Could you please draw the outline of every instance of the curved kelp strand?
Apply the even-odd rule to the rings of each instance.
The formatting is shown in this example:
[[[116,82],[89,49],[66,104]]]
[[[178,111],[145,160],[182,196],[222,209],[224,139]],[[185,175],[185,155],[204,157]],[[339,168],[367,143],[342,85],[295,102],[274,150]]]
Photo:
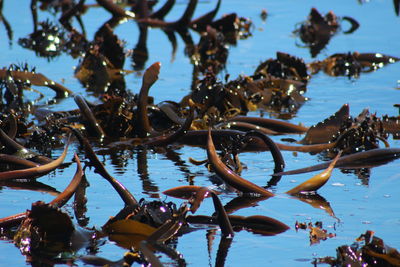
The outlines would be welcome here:
[[[250,138],[254,136],[258,137],[263,140],[266,145],[268,146],[274,160],[275,165],[274,172],[281,172],[285,168],[285,164],[284,159],[278,147],[272,139],[266,135],[260,132],[256,131],[250,131],[252,132],[248,132],[245,136],[245,138]]]
[[[61,193],[53,200],[48,204],[50,204],[57,207],[61,207],[69,201],[69,200],[75,192],[81,182],[84,175],[84,173],[78,156],[75,152],[74,156],[77,166],[76,172],[73,178],[70,183],[65,190]]]
[[[11,111],[8,118],[7,119],[9,127],[9,129],[7,135],[12,139],[14,139],[17,134],[18,130],[18,126],[15,112]]]
[[[140,88],[136,119],[138,130],[138,135],[143,138],[148,136],[150,134],[151,128],[148,116],[147,110],[148,100],[148,96],[149,90],[153,84],[157,81],[160,70],[161,64],[160,62],[156,62],[149,67],[145,72],[143,76],[141,90]]]
[[[52,171],[59,167],[63,162],[67,154],[68,149],[70,141],[68,140],[63,152],[60,156],[60,157],[50,163],[39,166],[26,169],[19,170],[15,170],[3,172],[0,173],[0,181],[3,181],[15,179],[35,179]]]
[[[100,138],[104,138],[105,137],[105,133],[102,128],[97,121],[92,111],[88,105],[85,99],[80,95],[75,95],[74,99],[80,110],[83,117],[87,123],[89,127],[88,127],[96,136]]]
[[[228,168],[221,160],[217,154],[215,148],[213,141],[211,137],[211,129],[209,129],[208,133],[207,150],[207,154],[209,162],[213,168],[215,172],[223,181],[237,190],[241,192],[248,193],[254,193],[269,197],[273,196],[274,194],[263,188],[244,179]]]
[[[98,173],[110,183],[117,192],[121,198],[127,206],[136,206],[138,203],[134,196],[116,179],[110,175],[98,158],[92,148],[87,139],[83,137],[79,130],[72,128],[68,128],[73,131],[75,135],[78,139],[81,145],[84,149],[86,155],[90,162],[95,168]]]
[[[194,118],[194,110],[191,106],[188,116],[185,121],[183,125],[176,131],[168,135],[159,136],[149,140],[149,141],[145,142],[144,145],[149,146],[160,146],[164,145],[164,146],[172,143],[179,139],[181,136],[185,135],[188,130],[189,130],[191,125]]]
[[[38,154],[29,150],[9,137],[1,128],[0,131],[0,141],[5,147],[11,151],[11,153],[17,154],[19,157],[24,158],[35,158],[35,160],[41,164],[46,164],[52,162],[53,160],[44,156]]]
[[[385,164],[396,159],[400,157],[400,148],[378,148],[353,154],[342,156],[344,157],[339,158],[335,166],[337,168],[368,168]],[[273,176],[290,175],[304,173],[321,170],[328,167],[332,161],[327,162],[323,163],[304,168],[289,171],[274,173]]]
[[[281,120],[271,119],[267,118],[255,117],[242,116],[238,116],[232,118],[227,121],[232,122],[244,122],[259,126],[281,134],[288,133],[298,134],[305,133],[308,129],[309,128],[303,126],[297,125]]]
[[[8,79],[6,78],[11,77],[15,80],[19,81],[23,81],[31,83],[32,85],[41,86],[45,86],[55,91],[58,98],[61,98],[66,97],[73,94],[73,92],[68,89],[60,84],[49,79],[45,76],[44,75],[39,73],[22,71],[14,70],[9,71],[9,70],[2,68],[4,69],[0,69],[0,79]]]
[[[224,236],[228,237],[233,238],[234,234],[233,229],[228,216],[220,200],[217,195],[211,192],[211,195],[213,199],[213,203],[215,208],[216,215],[218,223]]]
[[[75,192],[82,180],[83,172],[80,161],[77,155],[75,153],[75,158],[77,165],[77,169],[73,178],[69,184],[64,191],[59,194],[56,198],[49,203],[49,204],[59,208],[66,204]],[[10,227],[15,226],[21,223],[27,216],[26,212],[17,214],[0,219],[0,227]]]
[[[36,163],[17,156],[6,154],[0,154],[0,163],[5,163],[12,164],[25,167],[28,168],[40,166],[40,165]]]
[[[239,121],[234,121],[226,123],[225,123],[222,125],[230,129],[234,129],[246,131],[256,130],[265,134],[272,135],[278,135],[279,133],[277,132],[261,126],[256,125],[251,123]]]
[[[324,185],[329,179],[331,177],[332,171],[334,167],[341,155],[340,151],[335,158],[331,162],[327,169],[320,173],[314,176],[308,180],[297,186],[286,192],[286,193],[291,195],[296,194],[303,192],[309,192],[316,191]]]

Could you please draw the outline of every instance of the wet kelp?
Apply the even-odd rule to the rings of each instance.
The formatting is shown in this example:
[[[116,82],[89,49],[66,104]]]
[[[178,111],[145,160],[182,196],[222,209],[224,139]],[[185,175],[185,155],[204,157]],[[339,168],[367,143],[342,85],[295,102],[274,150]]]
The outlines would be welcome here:
[[[332,266],[358,265],[387,266],[398,266],[400,263],[400,255],[397,250],[389,246],[380,238],[374,235],[373,231],[368,230],[363,234],[360,235],[353,244],[340,246],[336,250],[337,254],[336,258],[332,257],[319,258],[314,260],[314,264],[328,264]]]
[[[87,93],[78,93],[50,79],[52,73],[41,74],[27,64],[13,64],[0,69],[1,108],[0,129],[0,185],[19,190],[35,190],[56,196],[51,202],[34,201],[29,210],[0,219],[1,237],[15,244],[31,265],[79,264],[125,266],[135,264],[162,266],[172,261],[174,265],[183,266],[192,264],[178,250],[179,241],[197,231],[205,231],[210,255],[213,241],[220,229],[220,241],[215,261],[216,266],[224,266],[234,239],[238,240],[242,230],[264,237],[282,234],[290,229],[284,221],[284,210],[273,218],[253,208],[263,201],[300,200],[318,211],[322,210],[340,224],[342,216],[335,214],[330,202],[321,195],[336,167],[344,172],[367,169],[393,161],[400,156],[400,149],[389,144],[400,135],[400,117],[392,114],[379,116],[365,108],[357,117],[350,116],[350,105],[345,103],[329,118],[321,117],[315,125],[289,123],[309,100],[308,88],[316,75],[326,75],[330,78],[344,76],[355,82],[362,76],[399,61],[398,57],[381,53],[339,52],[324,59],[308,62],[297,56],[277,50],[273,59],[260,56],[261,63],[235,78],[225,72],[229,63],[230,45],[238,46],[253,35],[252,21],[233,13],[217,17],[222,1],[216,1],[214,9],[194,19],[197,0],[189,0],[178,20],[169,20],[167,16],[176,5],[175,1],[133,1],[117,2],[108,0],[88,1],[31,1],[33,33],[18,39],[18,45],[51,62],[65,53],[77,62],[73,75]],[[149,28],[162,31],[171,43],[173,60],[177,52],[177,34],[185,44],[184,52],[193,68],[191,84],[186,95],[179,101],[167,100],[156,104],[152,92],[158,85],[163,66],[159,60],[146,67],[151,49],[147,48]],[[346,35],[355,32],[360,25],[351,17],[337,17],[332,11],[323,16],[313,7],[307,20],[294,31],[311,51],[312,57],[316,57],[334,35],[341,31]],[[339,258],[316,259],[315,263],[331,263],[335,265],[345,265],[352,260],[398,265],[398,251],[385,248],[380,239],[367,237],[363,247],[343,247]],[[115,214],[102,214],[101,226],[93,226],[87,216],[87,187],[97,188],[96,178],[85,177],[84,170],[91,170],[110,185],[109,195],[117,193],[121,200],[121,209]],[[165,200],[147,167],[149,153],[160,153],[178,167],[186,179],[183,185],[167,189],[162,194],[182,200]],[[134,194],[112,175],[112,171],[100,157],[109,157],[118,167],[127,163],[120,151],[135,154],[139,178],[144,192],[150,199]],[[241,175],[254,164],[241,161],[244,153],[261,152],[270,171],[266,171],[267,181],[263,186]],[[74,161],[77,166],[76,173],[65,190],[60,193],[54,188],[36,181],[49,173],[58,177]],[[284,171],[293,164],[285,158],[285,150],[316,155],[327,162],[293,171]],[[109,14],[92,37],[87,36],[83,19],[87,11],[97,8]],[[310,243],[315,245],[336,235],[322,228],[322,223],[296,223],[295,228],[310,229]],[[134,23],[139,29],[136,46],[127,52],[123,38],[117,35],[119,24]],[[324,170],[285,190],[280,188],[286,175],[317,171]],[[108,241],[126,251],[118,260],[110,260],[97,255]],[[179,150],[187,145],[204,148],[203,159],[190,158],[189,163],[182,159]],[[202,186],[191,169],[194,164],[211,179],[208,186]],[[65,110],[48,109],[49,105],[69,98],[74,105]],[[134,88],[124,80],[131,72],[141,76],[141,84]],[[40,91],[41,86],[55,91],[55,97],[44,104],[37,104],[48,95]],[[8,38],[12,41],[12,27],[1,12],[1,20],[6,26]],[[68,203],[73,195],[74,199],[73,209],[76,221],[70,217]],[[54,14],[55,21],[38,19],[48,12]],[[31,102],[29,91],[35,91],[40,97]],[[212,208],[205,215],[202,209],[209,201]],[[72,161],[67,158],[72,149],[78,152]],[[62,148],[62,152],[57,158],[51,155]],[[131,63],[127,70],[125,61],[130,58]],[[343,30],[345,23],[350,23],[349,30]],[[246,216],[232,214],[238,212],[247,212]],[[269,117],[254,115],[256,111]],[[224,205],[226,198],[232,199]]]

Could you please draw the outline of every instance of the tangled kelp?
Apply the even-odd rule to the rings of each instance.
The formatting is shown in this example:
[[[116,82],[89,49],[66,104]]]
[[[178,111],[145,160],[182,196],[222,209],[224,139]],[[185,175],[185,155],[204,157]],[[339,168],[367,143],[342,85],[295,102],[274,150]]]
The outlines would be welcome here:
[[[335,168],[341,168],[343,172],[368,170],[399,158],[399,149],[393,146],[393,140],[399,136],[399,118],[393,114],[380,116],[365,109],[356,117],[349,115],[352,104],[336,103],[329,105],[342,106],[333,116],[326,119],[322,114],[314,114],[315,126],[309,125],[311,120],[303,120],[302,107],[315,103],[310,88],[317,76],[326,75],[327,80],[346,75],[354,84],[365,75],[373,76],[375,71],[399,60],[395,56],[378,53],[338,52],[326,59],[309,62],[293,54],[277,51],[271,59],[260,53],[257,60],[242,70],[242,74],[236,77],[228,74],[231,52],[230,45],[240,46],[255,33],[251,21],[233,13],[217,17],[222,1],[217,1],[210,11],[193,19],[198,1],[188,1],[175,21],[167,16],[177,6],[174,1],[126,1],[122,4],[106,0],[99,0],[96,5],[83,0],[73,1],[32,1],[33,33],[20,40],[19,45],[45,57],[49,65],[69,54],[77,66],[70,77],[74,77],[83,91],[70,90],[71,80],[58,84],[36,73],[33,67],[15,64],[5,66],[1,77],[2,105],[0,140],[2,177],[1,185],[12,190],[34,190],[59,197],[48,203],[32,201],[30,210],[1,219],[2,238],[13,242],[32,265],[49,264],[133,265],[138,264],[159,266],[170,263],[181,266],[192,263],[186,253],[179,253],[183,241],[206,231],[209,261],[212,257],[212,246],[219,229],[221,233],[215,263],[219,267],[234,254],[228,252],[243,240],[242,230],[267,238],[288,231],[293,219],[282,210],[278,213],[265,212],[263,201],[278,203],[293,201],[302,207],[315,208],[315,214],[321,214],[339,223],[345,215],[333,212],[337,204],[325,193],[330,190],[341,196],[340,186],[329,189],[329,179],[339,179]],[[191,86],[180,101],[167,100],[157,103],[157,91],[165,80],[163,72],[169,66],[158,60],[146,67],[155,46],[148,37],[151,28],[166,35],[172,46],[172,60],[176,56],[178,42],[175,35],[179,34],[185,46],[184,52],[193,68]],[[69,189],[59,193],[56,189],[36,181],[50,171],[49,177],[59,178],[71,165],[64,140],[72,132],[69,151],[77,150],[87,172],[87,182],[78,171]],[[306,170],[327,169],[313,177],[306,175],[303,183],[291,180],[299,185],[288,185],[285,168],[293,168],[295,154],[300,159],[311,157],[333,160],[323,165],[313,166]],[[349,17],[338,18],[329,12],[320,26],[304,25],[302,31],[310,34],[330,28],[329,38],[341,31],[339,23],[356,22]],[[98,190],[102,181],[92,179],[98,174],[111,186],[101,199],[98,228],[85,212],[91,212],[92,189]],[[172,175],[161,163],[162,173],[168,176],[167,188],[153,179],[158,176],[151,170],[153,160],[160,163],[158,155],[175,165],[179,173]],[[258,164],[253,161],[247,162],[246,153],[260,152],[261,168],[269,180],[265,183],[244,179]],[[87,35],[82,18],[99,11],[107,15],[93,36]],[[310,226],[310,239],[313,245],[336,235],[322,228],[322,221]],[[133,49],[127,49],[126,44],[131,42],[131,37],[122,36],[119,25],[138,25],[138,40]],[[101,252],[117,245],[127,252],[112,261],[101,256]],[[120,195],[122,207],[118,213],[103,213],[113,195]],[[41,92],[41,86],[56,90],[56,98],[43,102],[47,95]],[[48,11],[54,13],[54,21],[37,22]],[[137,159],[137,174],[131,174],[129,164],[133,158]],[[186,164],[187,151],[202,151],[191,159]],[[125,81],[131,78],[130,73],[141,79],[136,85]],[[142,189],[129,190],[135,180],[142,184]],[[41,99],[31,102],[31,90],[38,93]],[[62,207],[72,195],[76,196],[73,205]],[[184,200],[163,199],[160,195],[164,189],[164,194]],[[58,159],[54,153],[63,147],[66,151]],[[179,187],[173,187],[175,176],[179,176]],[[57,108],[62,101],[69,103],[61,110]],[[60,230],[48,221],[64,227],[65,231]],[[187,145],[201,147],[206,150],[188,148]],[[46,70],[46,76],[53,77],[52,71]],[[72,209],[76,220],[69,218]],[[355,32],[355,27],[342,33]],[[132,178],[121,183],[120,178]],[[108,166],[108,158],[115,168]],[[200,180],[203,175],[211,180]]]
[[[344,245],[337,248],[337,257],[330,257],[320,258],[314,260],[314,264],[328,264],[332,266],[358,265],[397,266],[400,264],[400,253],[395,249],[389,246],[380,238],[374,235],[374,232],[369,230],[364,233],[366,234],[361,234],[352,245]]]

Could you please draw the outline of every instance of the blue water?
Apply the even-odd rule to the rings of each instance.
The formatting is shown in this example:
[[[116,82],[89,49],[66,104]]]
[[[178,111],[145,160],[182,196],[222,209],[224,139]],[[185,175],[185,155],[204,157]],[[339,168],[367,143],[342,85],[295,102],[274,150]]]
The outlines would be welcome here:
[[[398,204],[400,200],[400,160],[371,169],[368,185],[353,174],[347,174],[335,169],[330,180],[319,192],[330,204],[340,222],[322,210],[314,208],[283,193],[308,178],[315,173],[283,177],[275,189],[277,196],[259,203],[254,207],[240,210],[235,214],[247,216],[260,214],[278,219],[291,227],[288,231],[273,237],[266,237],[242,231],[235,236],[226,260],[226,266],[264,266],[271,264],[278,266],[309,266],[315,257],[336,256],[336,247],[354,242],[356,238],[367,230],[372,230],[390,246],[400,249],[400,210]],[[315,7],[323,14],[331,10],[339,16],[351,16],[360,23],[360,28],[352,34],[337,33],[316,59],[322,59],[334,53],[357,52],[375,52],[400,57],[400,17],[395,16],[392,1],[372,0],[362,4],[355,0],[313,1],[300,0],[296,1],[248,1],[224,0],[217,17],[234,12],[253,21],[253,36],[245,40],[239,40],[237,46],[230,47],[226,70],[218,76],[222,79],[227,72],[233,79],[242,74],[251,74],[259,63],[269,58],[275,58],[277,50],[303,58],[306,63],[312,61],[309,50],[295,45],[300,42],[292,33],[296,24],[306,19],[311,7]],[[308,85],[306,95],[309,99],[290,121],[310,126],[330,116],[345,103],[349,103],[351,115],[356,116],[365,108],[378,115],[398,115],[398,111],[392,104],[400,104],[400,63],[395,63],[371,73],[364,73],[357,79],[350,80],[345,77],[330,77],[322,73],[313,76]],[[36,57],[32,51],[21,48],[17,43],[18,38],[25,37],[33,30],[29,7],[30,1],[15,1],[5,0],[3,14],[9,20],[14,32],[13,45],[9,47],[4,27],[0,26],[1,67],[5,67],[12,63],[27,62],[48,77],[65,85],[74,92],[83,94],[95,102],[95,97],[89,95],[74,77],[73,72],[79,61],[64,54],[52,61]],[[188,184],[186,174],[163,154],[149,150],[147,154],[148,176],[158,192],[149,192],[144,189],[138,174],[137,151],[120,152],[125,161],[120,167],[112,163],[108,155],[103,157],[107,169],[118,179],[139,199],[143,197],[149,199],[156,193],[163,200],[181,202],[161,195],[162,191],[176,186]],[[162,64],[159,79],[150,92],[156,103],[166,100],[178,101],[190,91],[192,68],[190,61],[183,53],[184,45],[178,36],[178,49],[173,61],[171,55],[172,49],[164,33],[157,29],[149,31],[148,46],[150,55],[146,67],[159,60]],[[90,169],[85,171],[91,187],[87,188],[89,227],[100,227],[123,207],[123,203],[107,182]],[[190,266],[214,266],[221,233],[217,231],[210,255],[207,250],[206,230],[199,230],[178,238],[177,248]],[[2,187],[0,191],[0,217],[24,211],[34,202],[38,200],[49,202],[55,197],[45,193]],[[248,166],[241,175],[259,185],[265,185],[273,171],[273,162],[268,152],[258,153],[242,153],[239,158]],[[177,150],[195,184],[209,187],[211,175],[205,167],[190,165],[187,158],[204,159],[207,155],[201,148],[183,147]],[[303,230],[295,231],[295,221],[310,222],[322,221],[325,229],[337,236],[310,246],[308,231]],[[25,259],[10,241],[0,241],[0,266],[25,266]],[[56,171],[38,180],[62,191],[75,173],[75,165],[60,171]],[[304,153],[282,152],[289,170],[318,163],[321,157]],[[99,8],[92,8],[83,17],[89,39],[110,15]],[[136,44],[138,33],[136,22],[128,22],[116,28],[116,34],[126,42],[126,49],[132,49]],[[113,260],[121,258],[125,250],[107,240],[97,255]],[[126,86],[137,94],[141,83],[141,72],[126,75]],[[76,107],[74,100],[69,98],[48,107],[53,110],[68,110]],[[216,1],[200,1],[194,17],[201,15],[213,8]],[[179,17],[188,2],[181,0],[166,18],[172,20]],[[212,201],[206,200],[196,214],[212,215],[213,210]],[[260,19],[261,9],[268,10],[268,17],[265,22]],[[66,161],[71,162],[76,146],[71,146]],[[235,195],[221,195],[223,203],[229,202]],[[53,96],[53,91],[39,88],[48,93],[42,104]],[[391,147],[400,147],[400,141],[389,139]],[[46,18],[57,19],[45,13],[39,13],[40,20]],[[72,214],[71,201],[64,209]],[[196,44],[200,36],[193,32],[193,38]],[[172,262],[163,255],[161,260],[166,263]],[[62,151],[55,151],[51,157],[57,157]],[[130,69],[130,61],[126,60],[125,68]]]

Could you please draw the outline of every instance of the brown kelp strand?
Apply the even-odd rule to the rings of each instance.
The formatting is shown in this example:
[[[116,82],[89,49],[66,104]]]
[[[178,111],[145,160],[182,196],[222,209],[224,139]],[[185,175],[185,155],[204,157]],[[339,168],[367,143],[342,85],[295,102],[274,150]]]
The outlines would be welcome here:
[[[234,122],[230,122],[223,125],[221,125],[225,127],[223,128],[235,129],[243,131],[257,131],[261,132],[265,134],[271,135],[275,135],[279,134],[279,133],[269,129],[250,123],[238,121],[232,121]]]
[[[26,148],[12,139],[1,129],[0,130],[0,139],[2,143],[10,152],[23,159],[32,159],[32,160],[37,162],[40,164],[47,164],[52,162],[53,160],[49,158],[31,151]]]
[[[188,114],[186,119],[182,126],[177,130],[174,132],[170,134],[159,136],[151,139],[145,142],[144,145],[149,146],[159,146],[164,145],[164,146],[172,143],[179,139],[181,136],[185,135],[188,130],[189,130],[193,120],[194,116],[194,109],[191,107]]]
[[[82,180],[82,178],[84,175],[79,157],[75,153],[74,158],[76,162],[77,168],[77,169],[75,174],[69,185],[67,186],[63,192],[59,194],[56,198],[48,204],[53,205],[57,207],[62,207],[70,199],[77,189]]]
[[[160,110],[172,121],[177,124],[181,125],[184,123],[185,119],[184,119],[179,116],[179,112],[178,110],[180,107],[179,103],[177,103],[170,101],[163,101],[157,105]]]
[[[324,15],[321,14],[316,8],[312,8],[306,21],[300,23],[298,28],[294,32],[301,40],[306,46],[310,48],[310,52],[312,57],[316,57],[320,52],[329,42],[331,38],[341,30],[341,19],[335,14],[331,11]],[[355,31],[358,27],[358,22],[354,19],[346,15],[346,21],[350,22],[351,26],[349,30],[344,33],[351,33]]]
[[[228,215],[227,214],[222,204],[217,195],[211,192],[211,194],[213,201],[216,213],[217,220],[222,232],[224,236],[233,238],[234,234],[233,229]]]
[[[61,207],[68,202],[68,201],[72,196],[76,190],[82,179],[83,175],[83,171],[78,157],[75,153],[75,158],[77,165],[77,169],[75,174],[68,186],[55,198],[49,204],[57,207]],[[25,219],[28,213],[24,212],[18,214],[6,217],[0,219],[0,227],[9,228],[7,227],[15,226],[21,223],[21,221]]]
[[[345,76],[357,78],[363,73],[374,71],[385,66],[385,65],[394,63],[400,60],[400,58],[379,53],[369,53],[349,52],[348,54],[340,53],[334,54],[325,59],[321,61],[317,61],[309,63],[309,68],[313,74],[317,73],[321,70],[328,75],[333,76]]]
[[[21,166],[29,168],[32,167],[36,167],[40,165],[36,163],[25,159],[17,156],[6,154],[0,154],[0,162],[5,163]]]
[[[236,122],[240,121],[241,122],[245,122],[249,123],[269,129],[275,132],[282,133],[289,133],[300,134],[305,133],[308,129],[308,128],[300,125],[296,125],[288,122],[286,121],[266,118],[256,117],[241,116],[237,116],[227,120],[229,121]]]
[[[189,199],[189,203],[191,204],[190,211],[193,213],[195,213],[200,206],[204,199],[211,196],[211,194],[217,195],[220,193],[217,193],[214,191],[206,187],[201,187],[197,189],[195,193],[193,193],[191,197]]]
[[[300,143],[309,145],[313,144],[317,144],[326,143],[330,141],[334,135],[338,134],[342,122],[346,120],[349,116],[349,104],[344,104],[337,112],[328,118],[310,127],[306,133],[304,138],[300,142]]]
[[[335,147],[336,143],[317,144],[309,145],[303,145],[299,146],[289,145],[278,143],[277,142],[277,147],[282,150],[291,151],[305,152],[312,153],[318,153],[331,149]]]
[[[15,80],[25,82],[37,86],[45,86],[55,91],[56,92],[56,96],[60,98],[68,96],[73,94],[73,92],[67,88],[60,84],[47,78],[47,77],[40,73],[30,72],[26,71],[12,70],[8,70],[4,68],[0,70],[0,79],[5,80],[10,78]]]
[[[148,101],[148,95],[150,87],[157,81],[160,70],[161,64],[160,62],[156,62],[147,69],[143,75],[142,86],[140,90],[138,108],[136,116],[139,137],[147,137],[151,134],[151,129],[148,117],[147,109]]]
[[[52,171],[59,167],[62,163],[66,157],[70,141],[68,139],[68,141],[62,153],[59,158],[49,163],[39,166],[26,169],[1,172],[0,175],[0,180],[5,181],[5,180],[20,179],[35,179]]]
[[[170,239],[177,233],[184,223],[183,221],[183,217],[182,215],[180,216],[176,216],[175,218],[168,220],[155,231],[150,235],[148,236],[147,241],[149,241],[152,243],[161,242],[159,243],[164,242]]]
[[[272,197],[274,194],[265,189],[246,180],[241,177],[234,172],[225,165],[221,160],[216,152],[215,147],[213,141],[211,137],[211,129],[209,129],[208,133],[207,150],[207,154],[209,162],[216,173],[223,181],[234,188],[240,192],[247,193],[254,193],[259,194],[263,196],[267,196]]]
[[[174,197],[188,200],[189,203],[191,207],[190,208],[191,213],[195,213],[205,198],[211,197],[211,194],[219,195],[220,193],[211,189],[207,187],[203,187],[191,185],[187,185],[189,186],[181,186],[172,188],[167,190],[163,192],[165,195]]]
[[[12,139],[14,139],[17,134],[18,130],[17,120],[16,115],[14,112],[11,112],[8,117],[6,122],[8,125],[9,129],[7,133],[8,136]]]
[[[14,152],[16,151],[23,150],[27,150],[22,145],[16,142],[11,138],[1,129],[0,130],[0,136],[2,144],[12,151]]]
[[[289,145],[275,142],[276,146],[281,150],[314,153],[318,153],[335,147],[335,143],[331,143],[310,145]],[[205,147],[207,143],[207,130],[198,130],[196,131],[189,131],[183,136],[178,139],[177,142],[187,145]],[[213,129],[211,132],[212,138],[217,146],[218,149],[221,149],[218,145],[222,143],[224,139],[241,139],[245,137],[246,132],[241,131],[237,130],[229,130],[231,129],[222,130]],[[267,151],[271,148],[260,138],[255,136],[252,138],[247,138],[247,142],[245,142],[243,146],[242,151]]]
[[[326,257],[314,259],[313,263],[316,264],[344,265],[350,263],[354,265],[368,265],[391,266],[396,266],[400,265],[400,254],[397,249],[390,247],[383,239],[376,236],[374,231],[368,230],[357,238],[356,238],[354,243],[350,245],[343,245],[336,248],[336,257]]]
[[[400,157],[400,148],[377,148],[379,149],[374,149],[344,156],[338,159],[336,163],[335,167],[340,168],[367,168],[373,166],[378,166],[394,160]],[[274,175],[288,175],[297,174],[315,171],[323,169],[328,167],[333,161],[329,161],[324,163],[319,164],[308,167],[295,170],[282,172],[273,174]]]
[[[127,206],[136,206],[138,202],[135,198],[120,182],[110,175],[98,158],[88,141],[85,137],[83,137],[79,130],[71,128],[72,131],[78,139],[85,151],[85,153],[89,160],[91,164],[95,167],[97,172],[110,183],[120,196],[121,198]]]
[[[93,113],[87,103],[85,99],[80,95],[75,95],[74,99],[79,108],[81,112],[82,116],[87,123],[89,127],[88,127],[91,131],[95,133],[96,136],[100,138],[104,138],[105,134],[102,128],[96,120],[96,119]]]
[[[263,140],[266,145],[268,146],[272,156],[274,160],[275,165],[274,172],[281,172],[285,168],[285,164],[284,159],[278,147],[272,139],[263,133],[256,131],[250,131],[252,132],[248,132],[245,136],[245,138],[250,138],[254,136],[258,137]]]
[[[22,212],[22,213],[17,214],[6,217],[0,219],[0,227],[5,228],[13,227],[18,226],[21,222],[22,220],[26,218],[26,212]]]

